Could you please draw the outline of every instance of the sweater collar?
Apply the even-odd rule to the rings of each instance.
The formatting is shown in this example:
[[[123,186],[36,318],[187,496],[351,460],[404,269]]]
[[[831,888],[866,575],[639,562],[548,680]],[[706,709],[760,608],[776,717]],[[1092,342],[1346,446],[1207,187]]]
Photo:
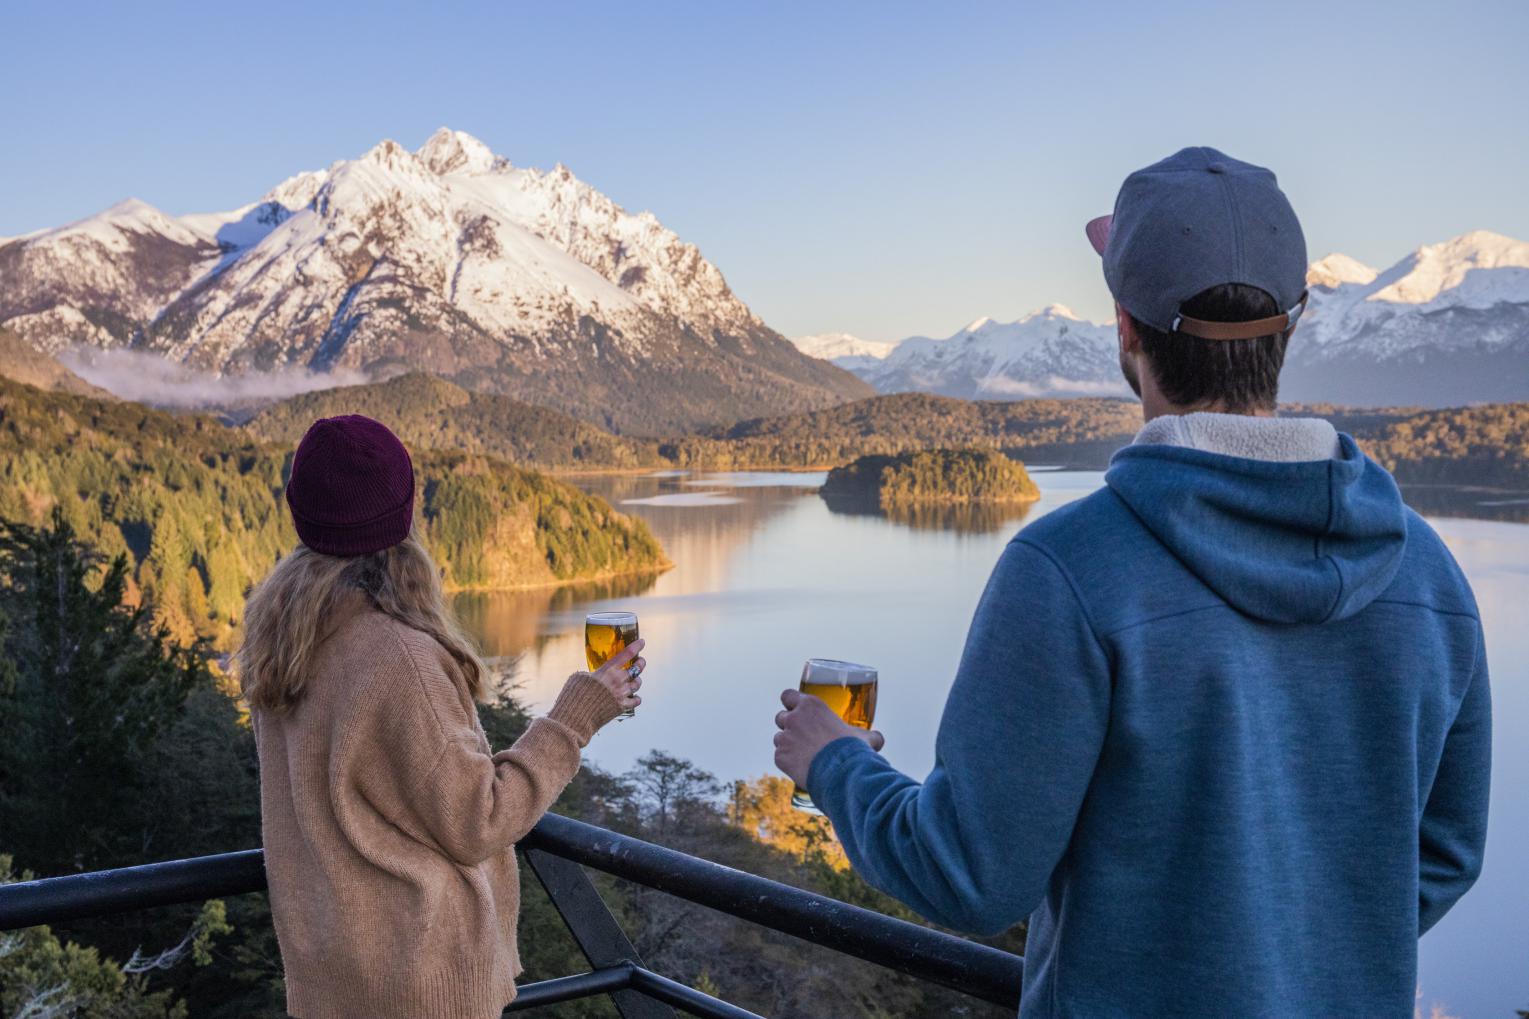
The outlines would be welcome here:
[[[1135,436],[1132,445],[1156,444],[1184,447],[1246,459],[1277,462],[1298,462],[1330,459],[1341,454],[1338,433],[1327,420],[1307,417],[1283,418],[1203,412],[1181,415],[1162,415],[1146,423]]]

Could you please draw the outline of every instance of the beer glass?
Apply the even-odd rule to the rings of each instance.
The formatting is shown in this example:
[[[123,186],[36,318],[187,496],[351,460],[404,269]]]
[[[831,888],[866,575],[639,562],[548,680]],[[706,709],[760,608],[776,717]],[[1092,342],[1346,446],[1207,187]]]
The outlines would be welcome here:
[[[800,692],[820,698],[848,724],[861,729],[870,729],[873,722],[877,696],[878,674],[874,667],[834,660],[808,659],[804,666],[799,687]],[[792,806],[807,812],[822,813],[814,805],[805,789],[796,785],[792,798]]]
[[[585,635],[585,646],[588,669],[592,672],[600,668],[605,662],[639,639],[638,619],[635,613],[623,611],[589,613],[586,618]],[[633,716],[633,709],[627,709],[618,717],[622,719]]]

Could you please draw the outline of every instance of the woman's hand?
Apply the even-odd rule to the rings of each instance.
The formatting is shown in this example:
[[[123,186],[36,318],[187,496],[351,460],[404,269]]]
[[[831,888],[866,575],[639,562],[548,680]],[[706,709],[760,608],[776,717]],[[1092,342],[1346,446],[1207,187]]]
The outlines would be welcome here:
[[[639,639],[607,661],[592,674],[617,700],[623,711],[633,710],[642,702],[636,691],[641,687],[641,673],[646,665],[645,659],[638,657],[645,644],[645,640]]]

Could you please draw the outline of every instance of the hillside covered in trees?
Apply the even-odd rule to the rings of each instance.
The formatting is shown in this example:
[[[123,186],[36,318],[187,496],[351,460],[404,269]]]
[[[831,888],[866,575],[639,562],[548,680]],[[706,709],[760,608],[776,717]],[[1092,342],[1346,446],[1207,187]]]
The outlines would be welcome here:
[[[866,454],[892,454],[934,448],[989,448],[1007,452],[1044,451],[1105,458],[1139,428],[1139,407],[1129,401],[1101,399],[1005,401],[971,401],[914,393],[874,397],[819,411],[756,419],[691,435],[655,440],[614,435],[559,411],[492,394],[472,392],[433,376],[415,373],[382,382],[313,392],[283,400],[244,423],[242,429],[260,439],[294,444],[316,417],[361,413],[386,422],[412,448],[449,449],[492,454],[529,467],[570,472],[661,467],[713,469],[818,469],[842,465]]]
[[[619,437],[563,412],[496,394],[470,391],[444,379],[423,373],[411,373],[378,383],[321,390],[289,398],[259,413],[243,426],[247,431],[264,440],[295,444],[315,419],[343,414],[362,414],[387,423],[411,449],[437,449],[495,456],[512,462],[548,469],[624,469],[662,465],[654,442]]]
[[[0,518],[37,526],[55,510],[108,557],[127,557],[126,598],[149,603],[177,638],[208,637],[219,647],[227,646],[236,630],[245,592],[296,541],[281,498],[292,445],[264,443],[205,416],[176,416],[135,404],[46,391],[0,378]],[[645,524],[564,483],[489,456],[415,451],[421,488],[417,504],[425,541],[440,561],[452,588],[522,587],[664,568],[668,562]]]
[[[820,411],[758,419],[660,444],[660,454],[677,466],[734,469],[758,467],[803,469],[838,466],[869,454],[889,455],[934,448],[986,448],[1036,459],[1035,452],[1050,456],[1064,447],[1077,454],[1092,453],[1099,444],[1111,450],[1127,442],[1140,424],[1139,405],[1123,400],[1095,399],[1000,401],[970,401],[917,393],[903,393],[857,401]]]
[[[1385,424],[1358,438],[1368,453],[1385,466],[1404,484],[1466,484],[1509,489],[1529,489],[1529,403],[1514,403],[1418,412]]]

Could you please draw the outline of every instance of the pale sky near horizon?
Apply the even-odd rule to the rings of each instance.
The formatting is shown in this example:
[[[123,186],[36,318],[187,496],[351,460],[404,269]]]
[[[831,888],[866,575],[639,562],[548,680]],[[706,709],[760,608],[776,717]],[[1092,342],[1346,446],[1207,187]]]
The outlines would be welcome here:
[[[716,264],[765,321],[788,335],[841,330],[872,339],[949,334],[980,315],[1009,320],[1055,301],[1102,321],[1112,310],[1082,222],[1109,209],[1122,176],[1187,144],[1209,144],[1274,169],[1303,219],[1312,259],[1337,249],[1382,268],[1419,246],[1482,228],[1529,240],[1528,2],[1330,4],[1293,0],[1282,3],[736,4],[435,5],[428,12],[398,4],[127,5],[15,2],[0,8],[0,152],[0,238],[63,224],[133,195],[176,215],[241,206],[293,173],[359,155],[385,136],[415,148],[441,124],[471,132],[516,164],[547,168],[559,161],[630,210],[648,209]]]

